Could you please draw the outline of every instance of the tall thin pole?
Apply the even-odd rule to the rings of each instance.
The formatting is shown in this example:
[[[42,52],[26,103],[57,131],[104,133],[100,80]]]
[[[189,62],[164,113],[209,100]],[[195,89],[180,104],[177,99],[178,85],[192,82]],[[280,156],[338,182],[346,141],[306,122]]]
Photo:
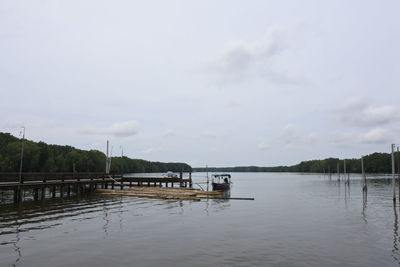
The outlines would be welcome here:
[[[361,167],[362,171],[363,187],[363,192],[365,192],[366,194],[367,190],[367,184],[366,177],[364,169],[363,156],[361,158]]]
[[[346,180],[346,161],[344,158],[344,177],[345,183],[347,183]]]
[[[206,165],[206,169],[207,181],[207,191],[209,191],[209,178],[208,169],[208,165]]]
[[[398,177],[399,193],[399,203],[400,201],[400,155],[399,146],[397,147],[397,151],[398,167]]]
[[[339,161],[337,164],[337,168],[338,180],[340,183],[340,168],[339,170],[340,166]]]
[[[329,180],[333,179],[332,178],[332,177],[330,169],[330,165],[328,166]]]
[[[392,155],[392,179],[393,195],[393,201],[396,202],[396,198],[395,181],[395,160],[394,156],[395,144],[393,144],[391,145]]]
[[[107,140],[106,155],[106,174],[110,173],[109,172],[109,140]]]
[[[21,127],[23,131],[22,142],[21,150],[20,161],[19,179],[19,182],[22,184],[24,182],[22,176],[23,157],[24,151],[25,135],[25,127],[23,126]]]

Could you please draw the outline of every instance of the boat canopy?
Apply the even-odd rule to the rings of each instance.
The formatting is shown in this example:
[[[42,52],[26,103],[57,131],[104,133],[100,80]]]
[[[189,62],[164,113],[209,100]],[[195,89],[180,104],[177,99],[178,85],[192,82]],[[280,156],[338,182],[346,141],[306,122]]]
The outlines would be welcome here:
[[[226,178],[231,178],[231,175],[229,174],[213,174],[213,177],[218,178],[223,178],[228,177]]]

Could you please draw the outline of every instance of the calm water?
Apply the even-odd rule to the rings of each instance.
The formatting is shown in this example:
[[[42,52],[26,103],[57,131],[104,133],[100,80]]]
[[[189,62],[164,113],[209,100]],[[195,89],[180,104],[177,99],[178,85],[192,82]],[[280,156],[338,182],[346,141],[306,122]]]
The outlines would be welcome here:
[[[353,180],[348,191],[343,183],[330,182],[319,175],[307,175],[276,173],[234,173],[231,197],[255,197],[255,201],[225,200],[204,200],[200,202],[142,199],[130,197],[110,197],[90,196],[78,198],[47,200],[43,203],[25,202],[20,208],[7,204],[0,205],[0,266],[190,266],[398,266],[400,261],[398,219],[399,207],[394,210],[391,198],[391,183],[381,178],[369,182],[367,203],[363,202],[360,180]]]

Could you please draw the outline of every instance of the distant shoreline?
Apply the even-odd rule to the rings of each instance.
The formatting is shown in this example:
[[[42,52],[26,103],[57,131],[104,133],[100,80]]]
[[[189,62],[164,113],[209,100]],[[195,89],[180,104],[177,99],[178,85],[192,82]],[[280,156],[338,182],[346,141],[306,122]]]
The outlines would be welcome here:
[[[344,173],[346,168],[346,173],[361,173],[361,158],[344,159],[334,158],[327,158],[320,160],[315,160],[303,161],[298,164],[290,166],[277,166],[271,167],[249,166],[221,167],[194,167],[192,171],[199,172],[207,172],[205,171],[214,172],[277,172],[300,173],[332,173]],[[383,174],[392,173],[391,154],[387,153],[373,153],[363,157],[364,164],[366,173]],[[400,172],[399,161],[400,163],[400,152],[395,152],[396,173]]]

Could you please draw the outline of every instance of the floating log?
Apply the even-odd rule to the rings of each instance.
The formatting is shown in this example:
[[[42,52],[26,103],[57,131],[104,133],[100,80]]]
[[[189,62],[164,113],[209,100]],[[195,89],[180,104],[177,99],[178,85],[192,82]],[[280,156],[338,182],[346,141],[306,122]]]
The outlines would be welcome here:
[[[199,196],[199,198],[204,199],[216,199],[231,200],[256,200],[253,198],[245,198],[229,197],[207,197]]]

